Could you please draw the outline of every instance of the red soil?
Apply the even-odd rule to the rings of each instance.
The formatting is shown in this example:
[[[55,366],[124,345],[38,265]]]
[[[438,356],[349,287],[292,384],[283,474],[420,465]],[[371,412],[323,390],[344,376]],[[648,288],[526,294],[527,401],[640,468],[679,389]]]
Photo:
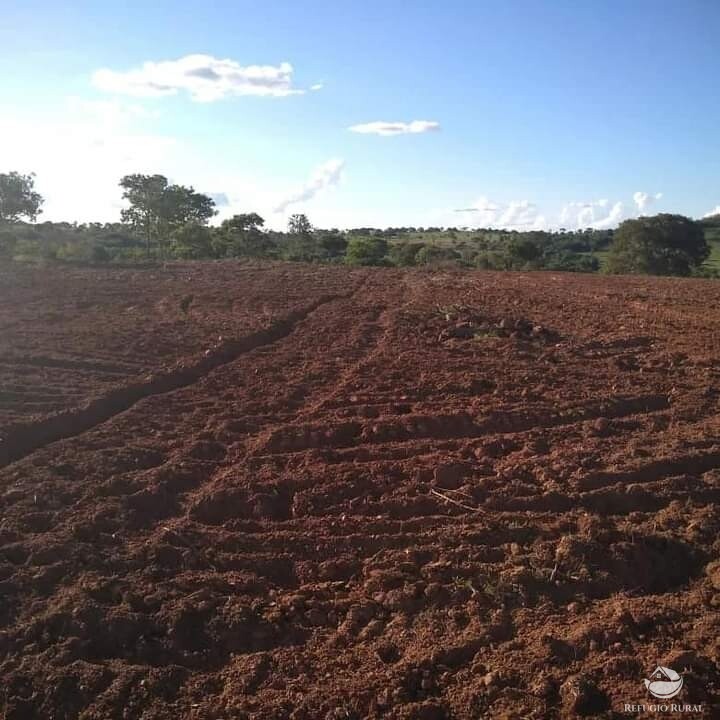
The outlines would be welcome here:
[[[720,712],[720,416],[720,284],[709,281],[609,278],[552,274],[435,273],[219,263],[148,270],[7,270],[0,274],[0,624],[0,717],[63,719],[406,719],[646,717],[623,705],[655,702],[642,683],[659,663],[682,673],[685,687],[674,702],[703,704],[691,717],[717,717]]]

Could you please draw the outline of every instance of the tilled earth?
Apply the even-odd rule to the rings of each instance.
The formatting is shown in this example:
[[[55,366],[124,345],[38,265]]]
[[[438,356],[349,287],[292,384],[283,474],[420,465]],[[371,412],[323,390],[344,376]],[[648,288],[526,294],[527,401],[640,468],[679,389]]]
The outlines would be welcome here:
[[[683,690],[672,702],[697,706],[682,717],[720,716],[720,282],[534,274],[365,270],[295,265],[215,263],[122,270],[4,270],[0,280],[0,717],[10,719],[276,720],[659,717],[631,706],[656,703],[643,684],[659,664],[683,675]]]

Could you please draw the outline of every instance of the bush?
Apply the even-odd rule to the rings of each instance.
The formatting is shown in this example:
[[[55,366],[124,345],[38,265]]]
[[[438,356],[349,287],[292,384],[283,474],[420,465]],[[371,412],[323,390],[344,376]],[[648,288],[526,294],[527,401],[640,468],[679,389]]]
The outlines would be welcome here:
[[[487,270],[506,270],[510,268],[510,261],[507,255],[500,251],[494,250],[496,251],[487,251],[478,253],[475,258],[475,266],[480,269]]]
[[[596,257],[587,255],[582,255],[575,253],[565,252],[546,256],[543,260],[543,268],[549,270],[571,272],[593,273],[598,271],[600,267],[599,261]]]
[[[416,264],[423,265],[456,264],[461,258],[460,254],[452,248],[433,245],[424,245],[418,252],[416,256]]]
[[[171,252],[175,257],[183,259],[198,259],[211,257],[212,253],[212,243],[211,232],[209,228],[203,225],[196,223],[188,223],[173,232],[171,242]]]
[[[353,238],[348,244],[346,255],[346,263],[353,265],[375,266],[387,264],[386,256],[388,252],[388,242],[383,238],[377,237]]]
[[[418,252],[425,246],[421,243],[411,243],[404,242],[395,244],[390,247],[389,254],[390,261],[397,266],[413,266],[417,264],[417,258]]]
[[[347,252],[348,242],[344,235],[339,232],[332,231],[330,232],[319,232],[317,242],[318,248],[323,258],[331,261],[343,258]]]

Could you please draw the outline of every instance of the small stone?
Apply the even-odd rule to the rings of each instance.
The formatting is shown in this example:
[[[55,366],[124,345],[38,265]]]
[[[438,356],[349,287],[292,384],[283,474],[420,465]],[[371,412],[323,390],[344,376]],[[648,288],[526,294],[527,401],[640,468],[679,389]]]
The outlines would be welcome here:
[[[606,435],[610,427],[609,421],[604,417],[599,418],[593,423],[592,428],[593,433],[599,436]]]
[[[711,584],[715,589],[720,590],[720,561],[714,561],[705,566],[705,572],[709,579]]]
[[[489,672],[482,678],[482,682],[486,687],[490,687],[494,685],[498,682],[498,674],[495,672]]]

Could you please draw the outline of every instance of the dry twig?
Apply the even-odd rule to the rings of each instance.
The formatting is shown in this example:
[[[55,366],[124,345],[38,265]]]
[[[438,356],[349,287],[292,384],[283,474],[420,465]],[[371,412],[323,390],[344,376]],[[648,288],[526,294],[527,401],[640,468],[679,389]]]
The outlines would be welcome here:
[[[436,490],[431,488],[431,492],[442,499],[457,506],[474,512],[479,510],[479,508],[473,507],[465,504]]]

